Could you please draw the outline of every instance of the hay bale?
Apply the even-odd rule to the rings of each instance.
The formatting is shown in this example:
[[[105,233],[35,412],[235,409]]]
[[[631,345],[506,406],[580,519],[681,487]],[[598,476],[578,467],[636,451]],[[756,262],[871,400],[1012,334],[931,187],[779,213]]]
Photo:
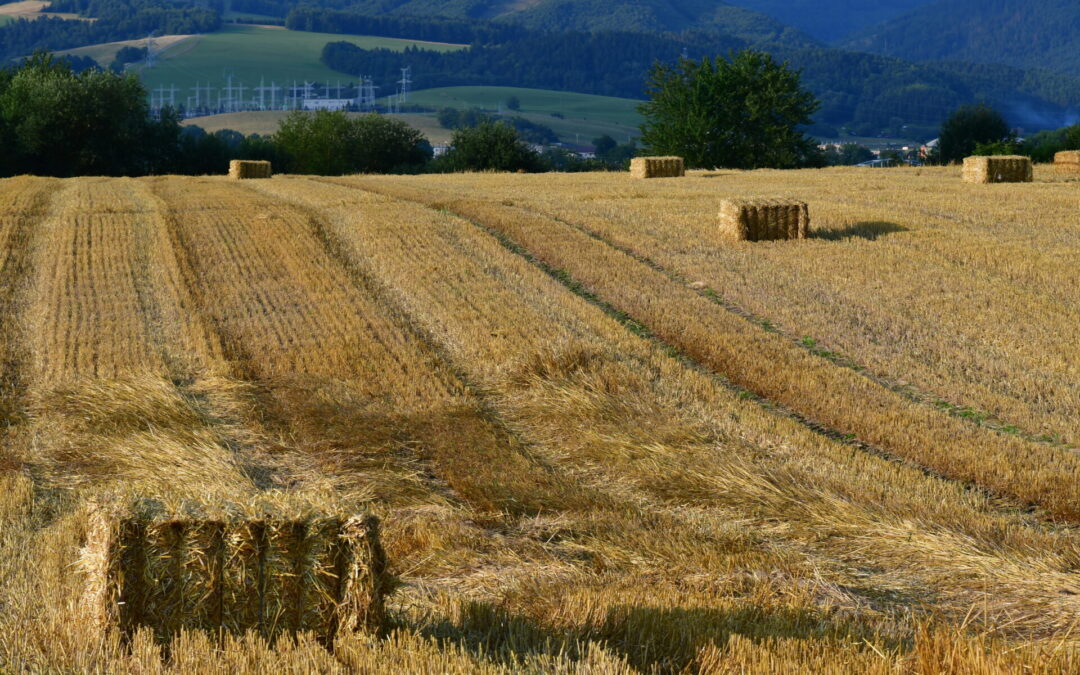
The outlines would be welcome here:
[[[1056,170],[1072,173],[1080,173],[1080,151],[1063,151],[1055,153],[1054,162],[1054,166]]]
[[[975,156],[964,158],[962,177],[964,182],[982,184],[997,183],[1031,182],[1033,178],[1032,163],[1029,157],[1022,156]]]
[[[382,623],[387,564],[378,539],[377,520],[367,517],[345,518],[317,515],[290,519],[273,515],[196,517],[192,515],[94,505],[89,511],[86,542],[81,559],[86,578],[82,617],[100,634],[116,629],[127,640],[141,627],[149,627],[159,641],[166,642],[182,630],[204,630],[217,635],[254,630],[270,640],[307,630],[329,645],[340,631],[373,630]]]
[[[800,201],[777,199],[731,199],[721,202],[719,217],[721,234],[727,238],[736,240],[753,241],[800,239],[807,238],[809,230],[809,216],[807,204]]]
[[[233,179],[253,179],[270,178],[272,174],[271,167],[271,163],[267,161],[231,160],[230,162],[229,177]]]
[[[636,157],[631,160],[631,176],[635,178],[648,178],[681,177],[685,175],[685,164],[683,158],[679,157]]]

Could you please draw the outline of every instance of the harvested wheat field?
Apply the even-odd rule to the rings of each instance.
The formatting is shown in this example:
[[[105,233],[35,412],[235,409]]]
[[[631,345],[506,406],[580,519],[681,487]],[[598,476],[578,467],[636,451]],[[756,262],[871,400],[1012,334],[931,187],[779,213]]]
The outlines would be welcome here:
[[[1080,673],[1080,224],[1075,217],[1080,182],[1039,166],[1032,184],[971,185],[954,169],[691,172],[681,181],[634,181],[627,173],[315,178],[8,179],[0,182],[0,631],[0,671],[185,672],[547,672]],[[718,212],[722,199],[806,201],[812,214],[807,238],[752,243],[725,237]],[[364,572],[362,620],[339,620],[346,576],[336,534],[346,521],[379,523],[356,559],[385,561],[385,580]],[[102,521],[100,503],[154,504],[158,514]],[[103,588],[142,587],[139,608],[109,606]]]

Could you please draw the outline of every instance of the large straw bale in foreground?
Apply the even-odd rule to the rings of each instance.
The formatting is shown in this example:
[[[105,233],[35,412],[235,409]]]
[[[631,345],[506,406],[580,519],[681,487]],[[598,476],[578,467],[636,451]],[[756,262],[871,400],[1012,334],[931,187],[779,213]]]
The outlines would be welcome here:
[[[730,239],[752,241],[799,239],[807,238],[809,230],[809,216],[807,204],[800,201],[777,199],[732,199],[721,202],[719,217],[721,234]]]
[[[639,178],[681,177],[685,175],[685,164],[683,158],[679,157],[636,157],[631,160],[631,177]]]
[[[271,163],[267,161],[231,160],[230,162],[229,177],[233,179],[254,179],[269,178],[272,176]]]
[[[1080,173],[1080,151],[1064,151],[1055,153],[1054,166],[1057,170],[1072,173]]]
[[[965,158],[962,171],[963,182],[984,184],[989,183],[1002,183],[1031,182],[1033,178],[1032,162],[1027,156],[975,156]]]
[[[120,509],[113,505],[95,505],[89,509],[86,545],[81,556],[87,584],[84,599],[85,617],[100,635],[117,628],[126,639],[143,626],[151,629],[159,641],[166,641],[183,629],[238,633],[251,629],[272,640],[282,634],[309,631],[329,645],[340,631],[375,629],[381,622],[386,580],[385,557],[380,546],[375,518],[312,516],[291,519],[268,514],[249,516],[220,513],[204,517],[147,508]]]

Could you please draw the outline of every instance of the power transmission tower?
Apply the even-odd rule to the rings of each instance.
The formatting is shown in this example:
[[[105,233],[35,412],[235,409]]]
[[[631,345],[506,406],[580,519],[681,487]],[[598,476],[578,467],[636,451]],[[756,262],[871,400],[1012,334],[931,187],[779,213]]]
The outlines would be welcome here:
[[[271,109],[276,109],[276,96],[278,91],[281,91],[281,88],[277,86],[275,82],[272,82],[269,89],[271,93]]]
[[[232,112],[234,87],[232,85],[232,76],[231,74],[226,77],[226,85],[225,89],[226,95],[226,100],[224,104],[224,112]]]
[[[148,69],[152,68],[155,64],[156,55],[155,51],[154,32],[151,32],[146,39],[146,45],[145,68]]]
[[[265,79],[264,77],[260,79],[260,85],[253,90],[258,93],[259,101],[259,110],[266,110],[265,99],[265,94],[268,89],[265,85]]]
[[[400,86],[400,99],[402,103],[407,103],[409,99],[409,94],[411,90],[411,66],[401,68],[402,78],[398,83]]]
[[[245,89],[248,88],[241,84],[237,86],[238,94],[238,99],[234,105],[234,112],[238,112],[245,109],[245,103],[243,94]]]

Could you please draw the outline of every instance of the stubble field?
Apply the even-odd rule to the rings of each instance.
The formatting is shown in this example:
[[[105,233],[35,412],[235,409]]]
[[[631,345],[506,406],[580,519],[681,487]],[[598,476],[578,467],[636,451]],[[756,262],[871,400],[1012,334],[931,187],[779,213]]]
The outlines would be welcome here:
[[[0,183],[0,671],[277,672],[1080,672],[1080,461],[1077,416],[1080,411],[1080,184],[1042,168],[1028,185],[964,185],[957,169],[712,172],[638,182],[623,174],[308,178],[231,182],[223,178],[55,179],[19,177]],[[83,591],[77,564],[89,499],[117,492],[174,500],[298,499],[334,512],[375,512],[396,584],[381,633],[344,636],[329,651],[307,636],[266,645],[259,637],[189,634],[162,646],[146,635],[98,640],[73,617]],[[812,237],[798,242],[730,243],[717,238],[717,200],[729,196],[789,196],[810,203]]]

